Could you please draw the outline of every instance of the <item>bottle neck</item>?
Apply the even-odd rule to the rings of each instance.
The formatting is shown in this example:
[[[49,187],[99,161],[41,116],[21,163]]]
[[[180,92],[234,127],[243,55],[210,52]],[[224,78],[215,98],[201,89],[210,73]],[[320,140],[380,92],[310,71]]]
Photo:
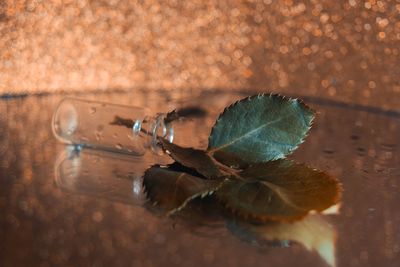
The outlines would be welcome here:
[[[169,141],[173,143],[174,135],[173,121],[169,121],[167,122],[165,113],[159,113],[154,117],[147,116],[143,119],[138,119],[133,123],[132,130],[135,136],[140,136],[145,139],[144,143],[145,147],[149,148],[154,152],[160,154],[161,152],[157,139],[158,137],[162,137]]]

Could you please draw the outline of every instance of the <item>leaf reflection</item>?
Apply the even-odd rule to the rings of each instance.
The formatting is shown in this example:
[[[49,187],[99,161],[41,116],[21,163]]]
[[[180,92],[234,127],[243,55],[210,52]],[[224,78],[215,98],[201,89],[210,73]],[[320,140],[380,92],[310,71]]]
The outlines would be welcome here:
[[[310,251],[316,251],[330,266],[335,267],[335,255],[336,231],[334,227],[327,221],[325,216],[314,214],[313,215],[309,215],[302,220],[291,223],[277,223],[261,224],[257,225],[233,221],[229,222],[227,227],[230,231],[241,239],[252,244],[261,245],[265,244],[265,240],[269,244],[277,245],[283,247],[288,246],[292,241],[300,244]]]
[[[235,217],[222,206],[212,196],[191,203],[181,212],[170,218],[171,225],[180,226],[185,231],[190,231],[195,234],[210,238],[220,238],[229,232],[242,241],[258,246],[273,248],[278,247],[288,247],[293,243],[298,243],[310,251],[315,251],[330,266],[335,267],[335,247],[337,236],[335,227],[327,221],[327,216],[321,214],[330,214],[338,212],[338,204],[320,214],[310,214],[302,220],[291,223],[283,223],[275,222],[252,224]],[[143,191],[143,182],[142,177],[144,172],[148,167],[148,160],[141,158],[134,158],[116,154],[91,150],[78,151],[68,146],[65,151],[61,152],[56,161],[54,169],[56,185],[62,190],[70,193],[87,195],[116,202],[120,202],[132,205],[141,205],[151,212],[159,213],[161,207],[147,205]]]

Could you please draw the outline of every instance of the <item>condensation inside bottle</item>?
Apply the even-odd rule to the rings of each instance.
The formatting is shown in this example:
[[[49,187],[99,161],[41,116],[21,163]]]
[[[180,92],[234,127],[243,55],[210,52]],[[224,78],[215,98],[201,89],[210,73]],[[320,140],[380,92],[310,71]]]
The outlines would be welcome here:
[[[172,142],[173,133],[172,128],[166,127],[160,119],[163,116],[149,117],[144,114],[144,109],[137,107],[119,105],[108,103],[70,98],[66,98],[60,102],[54,114],[52,123],[54,135],[62,142],[73,145],[136,155],[143,155],[149,147],[155,149],[156,136],[166,136],[168,131],[168,139]],[[115,123],[117,118],[122,118],[132,122],[132,127]],[[144,128],[147,133],[147,134],[142,133]]]

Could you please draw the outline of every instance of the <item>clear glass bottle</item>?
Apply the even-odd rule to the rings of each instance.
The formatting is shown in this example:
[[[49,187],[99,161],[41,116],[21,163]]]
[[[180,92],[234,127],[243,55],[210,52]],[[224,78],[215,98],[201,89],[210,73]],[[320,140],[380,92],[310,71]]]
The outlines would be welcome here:
[[[158,114],[153,117],[145,116],[143,108],[115,104],[72,98],[64,98],[58,105],[53,115],[52,124],[53,133],[58,140],[66,144],[75,145],[77,149],[84,147],[99,149],[114,152],[125,153],[138,156],[143,155],[148,148],[158,151],[157,144],[157,136],[162,136],[171,142],[173,141],[174,133],[171,123],[165,123],[165,114]]]

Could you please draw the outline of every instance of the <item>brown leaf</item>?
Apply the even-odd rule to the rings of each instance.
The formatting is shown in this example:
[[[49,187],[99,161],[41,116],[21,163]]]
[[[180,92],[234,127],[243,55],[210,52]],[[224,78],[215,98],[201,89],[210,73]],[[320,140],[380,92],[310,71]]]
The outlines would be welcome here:
[[[311,212],[321,212],[338,203],[340,199],[341,189],[339,182],[334,178],[323,172],[310,168],[303,164],[297,164],[288,160],[278,160],[271,162],[256,164],[238,173],[223,183],[216,193],[217,198],[228,208],[235,213],[243,217],[258,221],[292,221],[300,219],[304,217]]]
[[[180,210],[185,207],[185,205],[193,199],[199,197],[203,197],[213,193],[222,183],[223,179],[213,180],[207,180],[197,177],[185,172],[180,171],[176,163],[169,166],[164,167],[157,165],[151,167],[144,173],[144,185],[147,196],[153,204],[157,204],[170,215]]]
[[[175,144],[169,142],[163,138],[159,138],[163,148],[174,160],[187,167],[195,169],[199,173],[205,177],[209,179],[214,179],[220,177],[224,175],[220,170],[216,164],[215,160],[204,151],[196,149],[190,148],[181,147]]]
[[[115,116],[114,119],[114,121],[110,122],[110,125],[114,125],[123,126],[130,129],[133,127],[134,123],[135,122],[131,119],[124,118],[117,116]]]
[[[206,116],[207,115],[207,111],[201,107],[199,106],[187,106],[167,113],[165,119],[164,118],[164,123],[169,123],[182,118],[201,118]]]

